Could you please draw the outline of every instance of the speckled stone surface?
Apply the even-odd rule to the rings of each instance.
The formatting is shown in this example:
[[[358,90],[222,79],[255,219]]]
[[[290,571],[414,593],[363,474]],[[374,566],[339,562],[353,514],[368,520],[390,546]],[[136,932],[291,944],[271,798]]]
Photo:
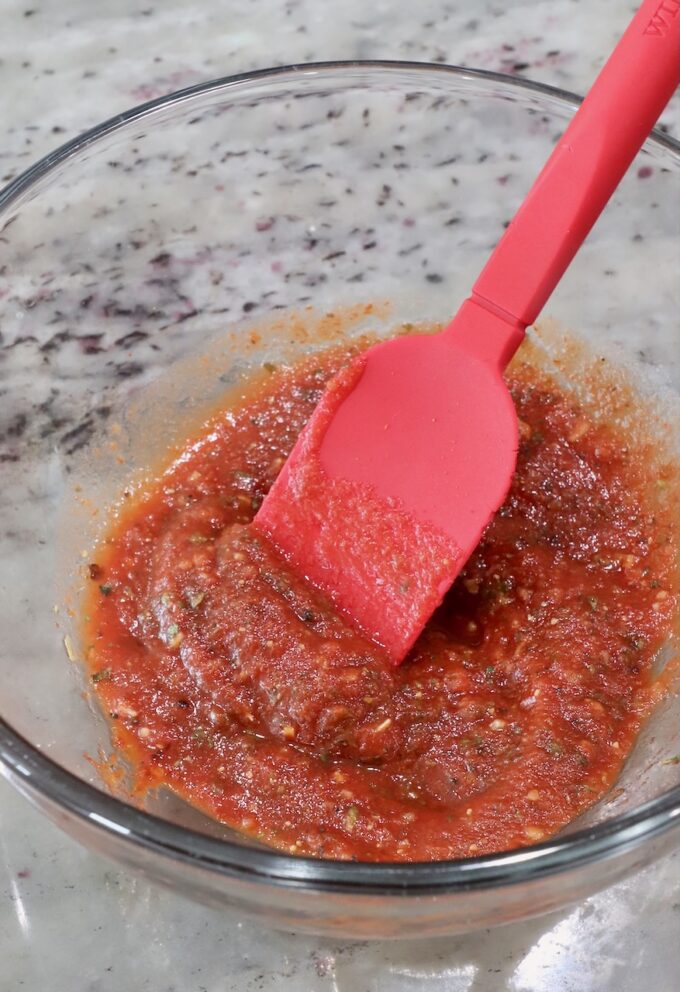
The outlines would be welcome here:
[[[265,938],[234,915],[205,909],[153,887],[92,855],[57,830],[0,780],[0,991],[107,992],[122,989],[156,992],[412,992],[492,992],[505,988],[518,992],[571,992],[676,988],[680,960],[680,856],[674,855],[573,909],[524,924],[453,939],[391,943],[347,943],[270,933]],[[390,0],[344,0],[332,6],[319,0],[229,0],[133,3],[129,0],[65,0],[62,4],[5,0],[0,37],[0,90],[3,94],[3,140],[0,147],[1,184],[73,134],[135,103],[208,78],[271,65],[322,59],[399,58],[458,63],[522,75],[582,93],[634,7],[623,0],[536,0],[466,3],[461,0],[425,0],[407,5]],[[677,104],[664,118],[664,125],[678,134]],[[70,346],[85,352],[101,343],[81,338]],[[134,361],[149,361],[141,345]],[[190,302],[177,303],[191,316]]]

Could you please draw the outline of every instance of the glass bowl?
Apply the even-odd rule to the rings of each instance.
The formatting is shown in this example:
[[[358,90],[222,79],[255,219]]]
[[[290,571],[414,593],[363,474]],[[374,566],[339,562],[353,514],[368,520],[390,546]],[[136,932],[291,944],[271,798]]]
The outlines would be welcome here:
[[[680,841],[680,765],[677,761],[680,702],[673,694],[653,714],[614,792],[553,840],[522,850],[460,861],[412,864],[334,862],[287,855],[259,846],[165,794],[127,801],[105,785],[93,760],[110,750],[107,726],[89,697],[78,659],[77,604],[85,563],[108,504],[214,406],[242,374],[268,357],[305,351],[324,342],[303,327],[311,312],[351,311],[348,333],[387,332],[406,320],[444,320],[454,312],[579,101],[572,95],[503,76],[452,67],[402,63],[337,63],[277,69],[220,80],[145,104],[98,126],[37,163],[0,193],[0,583],[3,638],[0,643],[0,764],[9,781],[54,821],[89,847],[200,901],[236,907],[265,924],[312,932],[365,937],[446,934],[490,926],[553,910],[601,889],[665,853]],[[622,358],[653,398],[679,389],[677,257],[680,146],[660,134],[650,139],[550,303],[549,314]],[[291,332],[290,311],[306,314]]]

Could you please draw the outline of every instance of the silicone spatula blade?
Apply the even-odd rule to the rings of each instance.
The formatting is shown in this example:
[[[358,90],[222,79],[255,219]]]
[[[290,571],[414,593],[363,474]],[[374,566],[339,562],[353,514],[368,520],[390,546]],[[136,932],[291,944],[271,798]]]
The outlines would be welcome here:
[[[441,334],[398,338],[370,348],[331,382],[254,520],[254,524],[308,580],[326,593],[341,612],[384,648],[397,665],[403,659],[468,558],[507,493],[514,471],[518,441],[516,414],[502,372],[628,168],[680,80],[680,4],[675,0],[645,0],[563,135],[451,324]]]

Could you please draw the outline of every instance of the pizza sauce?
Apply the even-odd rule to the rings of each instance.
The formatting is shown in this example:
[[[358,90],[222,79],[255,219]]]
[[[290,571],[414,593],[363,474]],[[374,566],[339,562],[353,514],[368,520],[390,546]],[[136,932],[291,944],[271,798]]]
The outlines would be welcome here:
[[[660,476],[650,488],[642,457],[612,428],[592,419],[545,374],[521,365],[509,377],[520,421],[521,447],[511,492],[472,557],[402,666],[394,669],[381,649],[356,632],[248,526],[330,378],[356,355],[358,345],[324,352],[257,377],[238,401],[192,438],[167,471],[119,513],[91,563],[85,641],[92,684],[111,722],[115,742],[136,770],[139,790],[163,785],[215,818],[287,852],[342,859],[421,860],[464,857],[536,843],[558,830],[608,791],[632,745],[653,697],[651,668],[655,653],[670,631],[677,604],[676,551],[677,525]]]

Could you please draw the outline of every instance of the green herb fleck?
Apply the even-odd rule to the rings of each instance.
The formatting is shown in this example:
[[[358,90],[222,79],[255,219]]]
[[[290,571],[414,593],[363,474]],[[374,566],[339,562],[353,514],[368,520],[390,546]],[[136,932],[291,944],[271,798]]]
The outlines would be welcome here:
[[[234,481],[234,485],[241,490],[252,490],[255,486],[255,479],[249,472],[242,470],[234,470],[232,473],[232,477]]]
[[[586,596],[586,600],[590,608],[593,612],[597,611],[599,606],[599,602],[597,597],[593,595]]]
[[[104,668],[92,674],[91,679],[94,684],[96,684],[102,681],[107,681],[111,680],[112,673],[110,668]]]
[[[196,545],[207,543],[208,537],[202,534],[198,533],[193,533],[188,537],[189,543]]]
[[[198,726],[192,733],[192,738],[201,744],[210,747],[214,747],[214,741],[212,736],[203,726]]]
[[[488,600],[497,600],[504,605],[512,602],[511,592],[514,584],[512,579],[494,575],[490,582],[484,583],[480,591],[483,599]]]
[[[561,757],[564,753],[564,747],[562,743],[555,739],[550,739],[543,747],[544,750],[553,757]]]
[[[183,634],[176,623],[173,623],[168,626],[163,635],[163,638],[167,646],[174,649],[180,645],[183,639]]]
[[[679,754],[665,760],[661,763],[664,765],[680,765],[680,754]]]
[[[103,595],[108,597],[111,593],[113,588],[111,584],[101,584],[99,587],[100,591]]]

